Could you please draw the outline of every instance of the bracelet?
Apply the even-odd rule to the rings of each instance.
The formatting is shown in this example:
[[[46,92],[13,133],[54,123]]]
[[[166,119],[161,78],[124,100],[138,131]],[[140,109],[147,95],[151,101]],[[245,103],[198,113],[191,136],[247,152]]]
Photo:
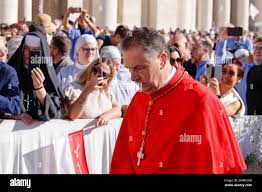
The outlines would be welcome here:
[[[39,90],[45,87],[43,86],[42,86],[38,88],[34,88],[34,90]]]

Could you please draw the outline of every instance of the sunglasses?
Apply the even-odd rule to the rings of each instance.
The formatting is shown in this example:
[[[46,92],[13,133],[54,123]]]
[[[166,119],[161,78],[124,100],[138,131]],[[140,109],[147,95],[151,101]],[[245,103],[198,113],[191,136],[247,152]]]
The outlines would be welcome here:
[[[231,77],[235,76],[237,74],[235,72],[231,70],[227,71],[228,70],[222,70],[222,74],[225,75],[229,75]]]
[[[87,53],[92,51],[93,52],[97,49],[95,48],[88,48],[82,47],[83,51]]]
[[[106,79],[110,78],[110,73],[103,72],[101,68],[99,66],[95,65],[94,65],[92,69],[92,71],[93,71],[95,75],[100,74],[102,74],[100,75],[104,78],[102,79]]]
[[[175,59],[171,58],[170,61],[171,64],[174,64],[175,62],[180,63],[182,62],[182,59],[180,58]]]

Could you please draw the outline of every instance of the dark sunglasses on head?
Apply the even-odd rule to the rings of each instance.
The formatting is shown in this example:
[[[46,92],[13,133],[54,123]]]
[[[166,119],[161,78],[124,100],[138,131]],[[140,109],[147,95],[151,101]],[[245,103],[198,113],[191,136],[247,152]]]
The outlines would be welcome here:
[[[110,76],[110,74],[102,71],[102,70],[99,66],[95,65],[94,65],[92,69],[92,71],[93,71],[95,75],[100,74],[102,74],[100,75],[104,78],[102,79],[108,79]]]
[[[235,76],[237,74],[235,72],[230,70],[228,71],[223,69],[222,72],[223,75],[229,75],[231,77]]]

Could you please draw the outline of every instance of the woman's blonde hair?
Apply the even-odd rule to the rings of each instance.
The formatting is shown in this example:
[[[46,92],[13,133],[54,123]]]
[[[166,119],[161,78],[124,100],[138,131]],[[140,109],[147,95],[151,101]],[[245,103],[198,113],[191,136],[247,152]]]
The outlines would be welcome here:
[[[107,94],[110,85],[112,81],[115,77],[116,73],[116,70],[114,66],[110,60],[103,58],[99,58],[97,59],[96,59],[88,66],[86,70],[85,70],[81,73],[79,75],[77,79],[77,82],[82,85],[84,85],[87,81],[91,79],[91,74],[93,70],[93,67],[97,65],[102,63],[106,63],[109,66],[110,70],[110,75],[108,81],[108,83],[104,86],[102,88]]]

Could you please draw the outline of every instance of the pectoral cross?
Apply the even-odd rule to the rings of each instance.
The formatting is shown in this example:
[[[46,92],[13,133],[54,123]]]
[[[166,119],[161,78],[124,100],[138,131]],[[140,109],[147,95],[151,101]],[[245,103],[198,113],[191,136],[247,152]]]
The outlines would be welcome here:
[[[27,99],[22,101],[26,102],[26,110],[28,113],[29,109],[29,103],[33,101],[29,99],[29,94],[27,94]]]
[[[138,157],[137,166],[141,165],[140,164],[140,162],[143,158],[144,160],[144,157],[143,146],[141,146],[139,151],[137,153],[137,159]]]

